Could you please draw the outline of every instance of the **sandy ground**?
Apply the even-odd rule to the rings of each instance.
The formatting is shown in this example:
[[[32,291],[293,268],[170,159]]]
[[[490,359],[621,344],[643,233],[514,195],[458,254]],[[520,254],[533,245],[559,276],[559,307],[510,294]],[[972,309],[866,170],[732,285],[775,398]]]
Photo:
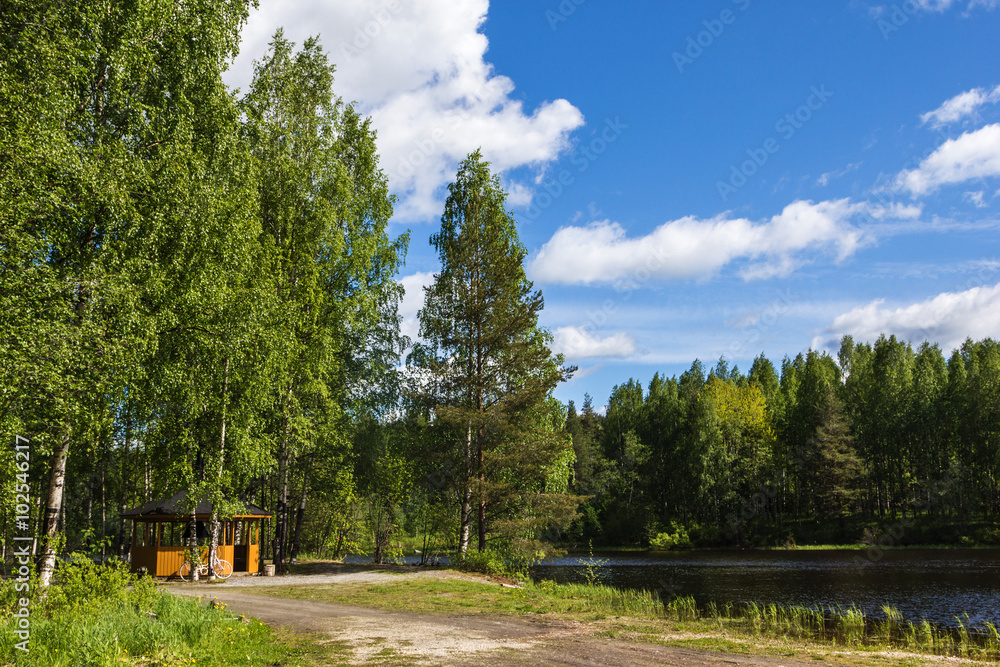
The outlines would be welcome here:
[[[422,615],[254,594],[256,587],[298,585],[328,585],[337,583],[399,581],[401,577],[464,577],[471,576],[449,571],[403,569],[374,571],[368,567],[324,565],[310,573],[279,577],[234,577],[224,585],[167,585],[169,592],[223,601],[236,613],[254,616],[267,624],[329,637],[331,641],[347,642],[351,646],[356,664],[371,664],[379,660],[377,654],[387,648],[417,664],[438,665],[484,665],[636,666],[667,665],[716,667],[738,665],[801,667],[824,665],[820,661],[720,654],[698,650],[596,638],[592,627],[579,622],[504,616]]]

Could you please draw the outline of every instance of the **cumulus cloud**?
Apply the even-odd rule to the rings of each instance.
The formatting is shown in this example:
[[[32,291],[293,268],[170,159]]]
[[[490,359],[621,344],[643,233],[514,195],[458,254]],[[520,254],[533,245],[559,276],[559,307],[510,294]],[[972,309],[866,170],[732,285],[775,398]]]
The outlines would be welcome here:
[[[226,79],[231,85],[246,87],[252,77],[252,60],[261,58],[276,27],[284,26],[286,37],[300,43],[306,37],[320,33],[322,43],[337,66],[336,90],[345,100],[357,102],[359,109],[373,119],[383,169],[389,174],[391,187],[400,198],[395,217],[402,221],[422,221],[440,216],[441,187],[453,179],[457,162],[479,146],[498,172],[525,166],[542,168],[569,147],[569,134],[584,123],[582,112],[562,98],[529,109],[512,97],[514,81],[497,73],[485,57],[489,42],[480,30],[488,14],[489,0],[468,0],[458,3],[447,0],[343,0],[335,3],[305,0],[296,3],[266,2],[249,18],[240,55]]]
[[[898,307],[887,306],[884,300],[877,300],[838,316],[812,343],[815,349],[831,349],[842,336],[849,334],[861,341],[875,341],[880,334],[894,334],[899,338],[914,342],[926,340],[938,343],[945,349],[957,348],[966,338],[980,339],[1000,337],[1000,285],[975,287],[965,291],[944,293],[920,303]]]
[[[399,280],[405,291],[404,295],[399,306],[399,313],[401,320],[401,332],[412,340],[416,340],[419,336],[419,323],[417,315],[424,302],[424,287],[429,286],[434,282],[434,272],[421,272],[403,277]]]
[[[690,216],[663,224],[645,237],[629,238],[621,224],[610,221],[595,222],[588,225],[563,227],[529,260],[528,269],[533,279],[549,283],[578,284],[614,283],[642,283],[652,279],[679,280],[709,277],[735,261],[749,262],[739,271],[745,280],[761,279],[787,275],[804,262],[809,251],[823,251],[842,261],[870,241],[868,234],[852,222],[856,219],[914,218],[920,215],[919,207],[895,205],[884,207],[842,199],[822,202],[796,201],[766,222],[756,223],[744,218],[732,218],[722,215],[706,220]]]
[[[601,338],[593,334],[588,327],[569,326],[556,329],[553,333],[552,352],[563,354],[570,361],[597,357],[612,358],[626,358],[635,355],[637,351],[637,346],[633,338],[624,332],[620,332],[608,337]]]
[[[973,115],[983,106],[1000,102],[1000,86],[996,86],[992,91],[984,88],[976,88],[962,93],[948,100],[936,109],[921,115],[921,119],[924,124],[930,124],[936,128],[956,123]]]
[[[921,196],[932,192],[944,185],[960,183],[975,179],[1000,175],[1000,124],[992,124],[947,141],[939,147],[915,169],[902,171],[896,178],[896,188],[909,191],[913,196]]]

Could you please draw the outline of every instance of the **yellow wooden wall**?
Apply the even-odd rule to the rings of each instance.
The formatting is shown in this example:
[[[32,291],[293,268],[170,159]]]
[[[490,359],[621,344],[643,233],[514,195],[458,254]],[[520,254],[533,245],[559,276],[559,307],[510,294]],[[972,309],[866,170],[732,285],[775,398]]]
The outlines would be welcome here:
[[[178,576],[181,565],[187,560],[186,547],[158,547],[156,561],[157,564],[155,576]]]
[[[146,531],[147,546],[132,546],[130,570],[134,572],[144,568],[153,576],[162,577],[179,576],[179,569],[187,558],[187,547],[179,546],[155,546],[160,540],[161,524],[140,524],[139,529]],[[248,549],[247,573],[257,573],[260,553],[260,544],[249,544]],[[217,548],[217,557],[228,562],[232,565],[234,561],[234,546],[230,544],[220,544]],[[220,538],[227,541],[232,541],[233,535],[231,523],[227,530],[221,531]],[[259,539],[259,522],[255,522],[253,537]],[[202,560],[208,560],[208,547],[202,547]]]

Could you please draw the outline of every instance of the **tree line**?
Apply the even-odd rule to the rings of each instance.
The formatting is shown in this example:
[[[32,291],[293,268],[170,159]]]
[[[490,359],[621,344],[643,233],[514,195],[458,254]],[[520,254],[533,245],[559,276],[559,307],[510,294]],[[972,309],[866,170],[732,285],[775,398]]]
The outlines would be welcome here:
[[[867,541],[889,543],[1000,543],[995,519],[1000,502],[1000,346],[994,340],[968,341],[946,358],[939,346],[923,343],[918,347],[884,335],[873,344],[856,342],[847,335],[836,356],[813,351],[783,360],[779,369],[761,354],[746,374],[722,360],[711,370],[698,361],[678,377],[655,376],[646,388],[633,379],[613,389],[604,416],[596,413],[589,396],[579,412],[571,402],[567,422],[577,456],[573,491],[588,498],[570,531],[572,539],[607,544],[649,543],[665,548],[695,544],[753,546]]]

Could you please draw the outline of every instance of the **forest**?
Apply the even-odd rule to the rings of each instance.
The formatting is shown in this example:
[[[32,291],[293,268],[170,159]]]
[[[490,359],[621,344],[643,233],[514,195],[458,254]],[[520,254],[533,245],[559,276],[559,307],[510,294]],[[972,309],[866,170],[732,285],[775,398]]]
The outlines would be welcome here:
[[[43,586],[64,553],[127,558],[130,545],[122,511],[182,490],[213,502],[217,522],[250,502],[274,513],[264,537],[265,556],[281,571],[305,553],[333,558],[364,552],[380,562],[412,548],[466,558],[532,559],[571,546],[782,546],[800,543],[1000,543],[1000,351],[994,340],[970,341],[946,358],[939,347],[884,338],[870,344],[845,338],[836,357],[812,350],[776,365],[761,355],[746,375],[721,360],[710,370],[697,361],[681,377],[626,382],[613,390],[601,415],[589,397],[581,407],[556,401],[554,390],[573,373],[538,320],[545,300],[524,273],[527,254],[499,178],[477,150],[457,167],[432,244],[442,265],[424,296],[418,341],[401,336],[398,310],[408,235],[389,236],[394,199],[379,161],[371,121],[335,94],[334,67],[317,38],[296,46],[277,31],[244,94],[226,87],[221,75],[235,54],[250,5],[232,0],[177,4],[7,3],[0,47],[0,433],[6,445],[0,460],[4,561],[18,533],[19,494],[30,499],[27,522]],[[16,455],[27,441],[30,465]]]
[[[617,545],[650,543],[659,548],[702,546],[793,546],[797,544],[863,544],[889,546],[940,544],[977,545],[1000,543],[996,518],[1000,503],[1000,348],[994,340],[968,341],[946,358],[939,346],[923,343],[917,348],[892,336],[861,344],[846,336],[836,357],[814,351],[781,360],[780,370],[762,354],[745,374],[721,360],[708,371],[698,360],[678,378],[654,377],[646,388],[633,379],[614,388],[602,418],[587,398],[580,412],[570,403],[566,422],[577,452],[573,491],[588,498],[570,532],[571,540]]]

